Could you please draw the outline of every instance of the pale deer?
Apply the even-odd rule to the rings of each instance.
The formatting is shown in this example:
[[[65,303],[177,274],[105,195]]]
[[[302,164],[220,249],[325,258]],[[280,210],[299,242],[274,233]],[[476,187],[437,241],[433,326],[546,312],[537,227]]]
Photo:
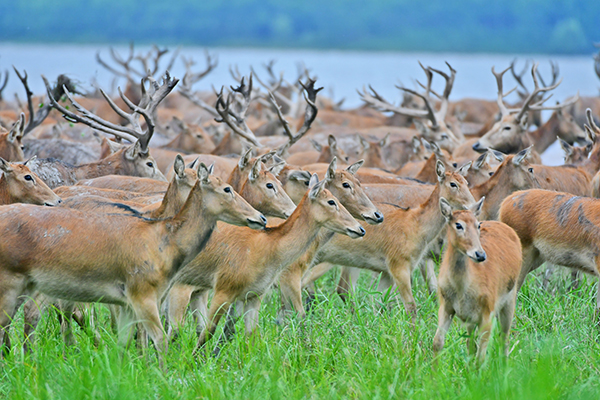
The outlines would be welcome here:
[[[15,313],[19,297],[31,290],[37,290],[44,294],[61,299],[86,302],[97,301],[131,307],[136,318],[141,321],[158,349],[160,363],[167,348],[159,318],[158,303],[172,276],[184,265],[193,259],[205,246],[218,220],[259,229],[265,228],[266,218],[252,208],[226,184],[216,177],[209,175],[208,168],[201,163],[198,170],[199,179],[194,186],[185,204],[175,217],[162,220],[153,220],[134,215],[114,215],[79,212],[71,209],[16,205],[7,206],[0,210],[3,238],[0,248],[0,324],[3,334]],[[124,320],[129,313],[125,312],[121,314]],[[122,240],[129,236],[136,240]]]
[[[214,288],[215,292],[208,314],[207,325],[198,338],[198,348],[203,347],[208,339],[212,336],[220,319],[231,305],[239,303],[236,311],[243,313],[246,326],[246,333],[251,333],[258,322],[258,313],[262,297],[271,287],[281,271],[305,253],[316,237],[320,229],[324,228],[355,238],[364,236],[365,231],[328,190],[324,188],[324,183],[318,183],[315,175],[312,186],[291,216],[282,224],[264,231],[257,235],[248,231],[223,227],[207,245],[206,249],[174,277],[176,282],[193,285],[205,291]],[[226,330],[231,330],[235,315],[230,314]]]
[[[447,172],[442,162],[437,162],[438,182],[428,199],[416,207],[407,210],[394,205],[379,204],[385,216],[386,223],[376,226],[363,226],[368,233],[362,241],[350,243],[342,236],[335,236],[319,250],[313,263],[326,262],[352,267],[367,269],[377,272],[387,272],[397,286],[403,303],[414,321],[416,317],[416,306],[412,293],[410,278],[413,270],[419,263],[428,249],[428,245],[438,236],[444,227],[444,219],[439,210],[439,197],[446,197],[454,207],[460,209],[475,202],[464,177],[457,172]]]
[[[383,139],[375,141],[366,140],[362,135],[358,134],[356,135],[362,149],[359,152],[358,158],[364,160],[364,166],[368,168],[377,168],[385,170],[389,168],[384,160],[383,153],[384,148],[390,143],[390,132]]]
[[[0,205],[5,205],[15,203],[22,203],[52,206],[56,206],[62,202],[61,198],[56,194],[36,175],[29,169],[26,161],[24,164],[10,163],[0,157],[0,169],[3,173],[0,179]]]
[[[443,348],[446,336],[454,316],[465,322],[468,334],[467,345],[470,354],[477,352],[477,358],[480,363],[484,361],[492,327],[492,320],[495,315],[499,319],[503,340],[504,352],[508,357],[508,336],[515,311],[517,291],[517,281],[522,265],[520,240],[515,231],[505,224],[497,221],[484,221],[480,223],[477,219],[482,207],[484,197],[466,210],[453,211],[450,204],[442,197],[439,204],[442,214],[447,219],[447,244],[441,264],[438,280],[438,326],[433,343],[433,348],[436,353]],[[480,336],[479,344],[475,335],[476,327]]]

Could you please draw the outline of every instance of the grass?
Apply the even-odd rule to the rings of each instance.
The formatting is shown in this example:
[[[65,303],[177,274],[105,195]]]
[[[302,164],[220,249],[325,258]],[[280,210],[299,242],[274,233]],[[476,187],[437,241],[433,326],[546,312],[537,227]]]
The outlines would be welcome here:
[[[596,285],[596,278],[584,277],[578,290],[570,291],[566,273],[554,275],[548,291],[541,290],[540,278],[531,275],[519,296],[509,359],[502,357],[497,331],[493,334],[486,363],[479,369],[467,355],[464,329],[455,322],[448,335],[445,348],[435,365],[431,346],[436,327],[437,302],[434,296],[428,296],[422,280],[415,278],[415,291],[419,318],[416,327],[412,327],[402,307],[380,312],[376,311],[385,300],[384,296],[369,290],[369,275],[363,274],[354,301],[357,307],[354,313],[332,292],[335,280],[333,274],[321,280],[315,309],[303,325],[293,319],[285,327],[274,324],[279,302],[277,290],[263,304],[260,327],[252,338],[245,338],[241,323],[232,342],[225,346],[219,358],[196,359],[190,355],[196,340],[191,320],[177,343],[169,349],[165,371],[158,368],[155,351],[151,349],[143,353],[134,348],[121,349],[109,329],[108,312],[99,305],[101,344],[95,348],[92,331],[74,327],[78,346],[67,347],[63,345],[56,316],[51,313],[42,319],[32,351],[28,355],[16,350],[0,363],[0,399],[180,399],[197,398],[288,399],[355,398],[376,399],[399,398],[432,399],[600,399],[600,336],[593,323]],[[11,337],[14,344],[19,345],[22,316],[18,315]]]

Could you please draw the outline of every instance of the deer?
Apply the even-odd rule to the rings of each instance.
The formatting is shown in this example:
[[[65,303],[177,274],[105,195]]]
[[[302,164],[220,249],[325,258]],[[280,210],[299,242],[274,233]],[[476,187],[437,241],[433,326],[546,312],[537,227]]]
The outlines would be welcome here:
[[[11,163],[0,157],[0,169],[3,173],[0,179],[0,205],[4,205],[18,203],[32,204],[50,206],[58,206],[63,200],[56,194],[36,175],[28,168],[27,163],[31,160],[27,160],[24,164]]]
[[[255,210],[219,178],[209,174],[209,170],[203,163],[198,166],[198,179],[183,207],[173,218],[154,220],[137,215],[124,215],[85,213],[70,209],[41,207],[26,205],[9,205],[0,210],[3,238],[0,248],[0,317],[1,337],[14,316],[21,296],[33,289],[49,296],[72,301],[89,302],[93,301],[126,306],[126,312],[121,313],[121,327],[133,316],[142,323],[158,349],[159,365],[163,365],[163,356],[167,349],[159,314],[158,304],[171,279],[183,265],[189,263],[205,246],[218,220],[262,230],[266,224],[266,218]],[[123,234],[137,239],[135,241],[123,240]],[[124,331],[120,340],[126,342],[128,332]]]
[[[222,316],[230,309],[225,332],[231,332],[237,312],[244,316],[247,334],[252,333],[258,322],[258,313],[262,297],[270,288],[282,270],[303,255],[317,236],[322,227],[355,238],[364,237],[365,231],[361,226],[328,190],[324,188],[324,183],[317,183],[318,179],[314,175],[308,192],[289,218],[280,225],[267,229],[258,235],[227,227],[218,232],[199,256],[179,272],[175,278],[175,282],[193,285],[205,291],[214,288],[215,292],[208,313],[207,325],[199,336],[196,351],[200,350],[213,335]],[[235,311],[230,308],[236,303]]]
[[[503,93],[503,76],[511,67],[497,73],[492,66],[492,72],[496,79],[498,90],[497,103],[501,113],[501,119],[494,124],[492,128],[474,143],[466,142],[464,146],[465,154],[460,148],[455,151],[454,156],[468,155],[468,146],[472,144],[472,150],[482,153],[491,148],[506,153],[516,153],[529,146],[535,144],[539,152],[545,150],[555,139],[557,132],[551,129],[546,124],[530,134],[527,130],[528,113],[543,110],[559,110],[572,104],[576,101],[578,96],[553,106],[542,105],[549,97],[534,103],[535,99],[554,89],[561,83],[562,79],[553,85],[540,87],[536,73],[538,64],[534,64],[531,71],[535,87],[523,102],[520,108],[508,109],[503,100],[511,91]],[[574,138],[570,131],[560,133],[567,140],[572,142],[579,139],[586,139],[584,134],[574,123],[569,125],[577,133]]]
[[[577,196],[568,193],[556,192],[538,189],[518,191],[504,200],[500,210],[500,220],[515,230],[521,241],[522,247],[523,264],[517,284],[519,290],[523,284],[527,275],[545,262],[564,266],[596,276],[600,275],[597,249],[600,244],[598,240],[600,229],[600,205],[599,200],[593,198]],[[597,291],[596,317],[600,316],[600,290]]]
[[[381,111],[404,115],[424,120],[421,124],[418,119],[413,120],[420,132],[421,136],[431,142],[436,142],[439,147],[451,152],[458,146],[463,138],[461,133],[454,132],[447,124],[445,120],[448,109],[448,98],[452,90],[455,78],[456,72],[447,62],[446,64],[450,71],[450,76],[442,71],[429,67],[425,68],[422,64],[419,63],[427,77],[427,85],[422,85],[426,90],[425,95],[404,87],[398,87],[400,90],[418,97],[424,101],[425,109],[417,109],[395,106],[387,101],[369,85],[370,93],[364,88],[359,94],[363,101],[370,106]],[[438,95],[431,87],[434,72],[438,74],[444,78],[446,83],[442,94]],[[435,111],[433,100],[429,97],[431,92],[441,100],[439,110]]]
[[[433,342],[433,349],[436,354],[443,349],[446,335],[455,315],[466,324],[468,337],[467,342],[468,351],[472,355],[477,351],[477,359],[480,364],[484,362],[491,332],[493,316],[497,317],[500,324],[504,353],[508,357],[508,338],[516,306],[517,282],[521,269],[522,259],[522,251],[519,237],[511,227],[499,221],[477,221],[485,198],[483,196],[479,201],[465,210],[454,211],[446,199],[440,198],[439,206],[442,214],[447,222],[447,244],[440,267],[438,282],[438,299],[439,307],[437,328]],[[478,344],[474,329],[478,329],[480,339]]]
[[[444,220],[439,211],[438,203],[441,196],[447,198],[454,208],[461,209],[475,202],[464,177],[456,172],[447,172],[441,160],[436,167],[438,182],[430,196],[422,203],[407,210],[398,206],[381,203],[377,205],[385,215],[386,223],[376,226],[365,225],[366,235],[364,239],[358,242],[348,243],[343,236],[335,236],[320,249],[311,265],[327,262],[355,268],[369,269],[376,272],[384,272],[398,288],[402,302],[412,321],[416,320],[416,304],[413,298],[410,279],[412,271],[420,262],[426,253],[430,243],[435,240],[444,227]]]
[[[76,167],[62,163],[54,162],[46,163],[47,168],[38,170],[38,174],[52,187],[67,185],[78,180],[112,174],[121,175],[136,175],[166,181],[164,176],[157,167],[155,161],[150,155],[148,146],[154,132],[156,124],[155,114],[158,106],[178,83],[179,79],[173,78],[167,72],[161,85],[154,81],[151,82],[150,89],[146,90],[142,80],[142,99],[137,106],[119,90],[121,98],[133,112],[127,113],[117,106],[113,100],[100,88],[101,93],[112,109],[122,118],[126,119],[132,127],[121,126],[105,120],[92,113],[79,104],[73,97],[67,88],[63,87],[66,96],[75,110],[80,113],[73,112],[57,102],[53,96],[47,79],[43,77],[50,103],[69,121],[82,123],[92,128],[119,138],[135,142],[132,145],[122,148],[111,155],[96,162]],[[147,127],[143,130],[139,120],[142,116]]]
[[[0,157],[8,161],[23,161],[25,157],[23,151],[22,139],[24,134],[25,122],[25,114],[21,113],[18,120],[14,124],[10,131],[5,130],[3,127],[0,127]]]

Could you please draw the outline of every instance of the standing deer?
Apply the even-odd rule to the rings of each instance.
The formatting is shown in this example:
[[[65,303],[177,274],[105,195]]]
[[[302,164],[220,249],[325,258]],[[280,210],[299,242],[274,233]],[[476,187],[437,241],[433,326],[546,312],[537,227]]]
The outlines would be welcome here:
[[[15,314],[21,296],[33,290],[61,299],[86,302],[96,301],[130,307],[121,315],[123,327],[132,314],[142,322],[159,351],[160,364],[167,348],[159,316],[158,304],[171,279],[179,269],[190,261],[204,248],[218,220],[259,229],[265,226],[267,220],[217,177],[210,175],[205,165],[201,163],[198,169],[199,180],[194,186],[183,208],[172,218],[161,220],[150,220],[137,215],[114,215],[87,213],[61,208],[48,208],[24,205],[11,205],[0,210],[0,222],[3,238],[0,249],[0,336],[4,336],[4,332]],[[122,240],[126,236],[136,240]]]
[[[448,224],[447,244],[441,265],[438,281],[438,326],[433,343],[433,348],[436,353],[443,348],[446,334],[455,315],[466,324],[469,337],[467,343],[469,353],[473,354],[477,348],[477,357],[480,363],[484,361],[494,316],[498,317],[502,331],[504,350],[508,356],[508,336],[513,318],[516,304],[517,287],[516,283],[521,269],[521,246],[518,235],[506,224],[495,221],[478,222],[477,217],[481,210],[484,198],[466,210],[453,211],[446,199],[440,198],[440,209]],[[479,327],[480,340],[478,350],[474,329]]]

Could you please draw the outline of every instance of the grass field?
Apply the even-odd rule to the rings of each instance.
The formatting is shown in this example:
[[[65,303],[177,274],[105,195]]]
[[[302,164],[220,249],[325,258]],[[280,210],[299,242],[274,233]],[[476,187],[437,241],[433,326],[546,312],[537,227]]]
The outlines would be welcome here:
[[[15,399],[181,399],[194,398],[287,399],[360,398],[369,399],[402,398],[429,399],[445,398],[478,399],[600,399],[600,336],[593,324],[596,278],[585,277],[579,289],[570,292],[565,272],[554,275],[548,291],[544,291],[538,278],[531,275],[519,295],[509,358],[502,357],[497,331],[493,334],[486,363],[480,369],[467,357],[465,331],[455,322],[447,337],[446,345],[435,366],[431,346],[436,327],[437,302],[434,296],[428,296],[421,279],[415,279],[415,295],[419,306],[417,327],[410,326],[408,316],[401,307],[378,313],[379,305],[387,301],[383,295],[368,290],[370,278],[364,273],[355,296],[356,312],[352,313],[333,292],[335,275],[328,276],[320,282],[316,308],[303,325],[293,320],[285,326],[278,326],[274,322],[279,303],[277,290],[263,303],[260,328],[252,338],[246,339],[239,321],[238,333],[232,342],[225,346],[219,358],[194,359],[191,354],[196,339],[191,320],[177,344],[170,347],[164,372],[158,368],[155,351],[151,349],[144,354],[134,348],[122,350],[108,327],[108,311],[98,305],[102,340],[98,348],[94,347],[92,334],[75,327],[77,346],[66,348],[62,343],[56,315],[49,315],[42,320],[32,353],[25,355],[18,350],[1,362],[0,398]],[[22,317],[19,313],[12,336],[13,343],[19,343]]]

